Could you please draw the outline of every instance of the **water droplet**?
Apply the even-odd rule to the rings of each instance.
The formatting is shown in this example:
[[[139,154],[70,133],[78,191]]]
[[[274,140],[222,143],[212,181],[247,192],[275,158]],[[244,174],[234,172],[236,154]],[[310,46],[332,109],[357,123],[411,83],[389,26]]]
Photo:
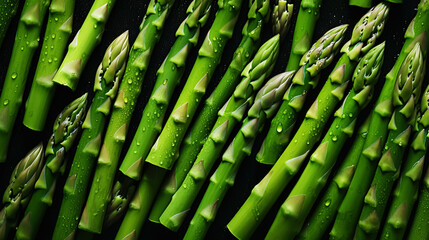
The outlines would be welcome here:
[[[128,103],[128,98],[124,98],[124,103]]]
[[[12,73],[11,77],[13,80],[17,78],[17,73],[15,72],[13,73]]]
[[[56,35],[54,34],[52,34],[51,37],[53,39],[55,39]]]
[[[326,201],[325,201],[324,205],[327,207],[329,207],[331,203],[331,200],[329,199]]]
[[[4,99],[3,105],[6,106],[7,106],[9,102],[10,101],[6,99],[5,101]]]
[[[132,79],[128,79],[127,82],[128,84],[132,84],[133,80],[132,82]]]
[[[332,139],[333,142],[336,142],[338,140],[337,136],[333,136]]]
[[[282,124],[280,121],[277,126],[276,131],[279,133],[281,133],[283,129],[282,128]]]

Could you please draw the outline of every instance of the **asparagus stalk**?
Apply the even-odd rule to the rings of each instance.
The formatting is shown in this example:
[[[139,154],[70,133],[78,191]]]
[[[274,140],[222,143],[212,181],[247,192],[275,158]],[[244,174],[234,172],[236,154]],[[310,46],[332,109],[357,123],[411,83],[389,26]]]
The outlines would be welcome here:
[[[407,158],[406,158],[401,176],[393,193],[393,199],[383,228],[380,235],[382,239],[403,239],[413,209],[418,196],[419,184],[423,171],[426,152],[429,144],[428,138],[429,122],[429,87],[427,87],[424,94],[423,94],[417,123],[413,131],[413,140],[410,146]]]
[[[429,228],[427,228],[427,224],[429,220],[429,211],[428,213],[429,207],[429,169],[426,167],[426,173],[422,183],[422,188],[419,194],[419,198],[417,207],[415,213],[414,218],[409,230],[408,239],[426,239],[429,235]]]
[[[52,0],[50,5],[47,25],[42,47],[43,51],[41,51],[36,71],[28,98],[25,105],[25,112],[23,122],[24,125],[33,130],[39,131],[43,130],[55,90],[55,86],[52,80],[59,67],[64,56],[68,41],[69,38],[72,32],[73,14],[75,5],[75,0],[66,1],[62,0]]]
[[[163,123],[163,119],[175,89],[183,75],[187,58],[198,42],[200,28],[205,25],[210,13],[210,7],[212,0],[194,0],[189,6],[187,11],[188,15],[176,32],[176,40],[165,60],[163,64],[157,72],[157,78],[151,96],[143,111],[139,126],[133,139],[131,144],[119,169],[125,175],[135,180],[139,180],[142,172],[142,162],[146,157],[156,138],[161,130]]]
[[[153,150],[156,145],[160,150],[160,146],[166,144],[163,148],[172,148],[167,150],[167,155],[162,156],[161,162],[166,166],[163,159],[165,158],[171,160],[177,151],[180,144],[176,138],[182,139],[189,124],[190,110],[194,111],[200,100],[214,71],[227,40],[231,37],[243,1],[239,0],[231,1],[224,0],[218,1],[219,9],[212,25],[199,51],[197,59],[195,63],[177,103],[174,108],[173,113],[167,121],[166,126],[171,130],[175,129],[177,134],[169,135],[171,132],[163,130],[149,153],[154,156],[162,153]],[[123,220],[115,239],[122,239],[128,236],[138,237],[142,226],[148,214],[160,186],[167,171],[157,165],[148,164],[144,169],[143,176],[136,193]],[[190,101],[184,105],[178,103],[188,100]],[[168,139],[160,141],[161,136]],[[192,105],[195,108],[187,108]],[[183,106],[179,109],[177,106]],[[148,160],[149,156],[145,159]]]
[[[372,118],[370,122],[370,128],[364,146],[362,153],[359,158],[355,173],[346,195],[340,207],[331,233],[333,238],[337,237],[342,239],[347,236],[351,238],[355,228],[350,226],[356,226],[361,211],[364,198],[370,186],[372,179],[370,176],[374,174],[378,163],[375,159],[381,157],[381,152],[386,140],[388,128],[388,124],[393,112],[393,102],[392,95],[399,69],[408,53],[412,50],[417,42],[422,46],[427,45],[427,34],[429,27],[427,23],[429,20],[429,0],[422,0],[419,5],[416,16],[409,26],[405,34],[406,40],[394,66],[392,70],[387,74],[384,86],[381,92],[373,112]]]
[[[372,0],[349,0],[349,5],[356,6],[364,8],[370,8],[372,5]]]
[[[170,175],[166,177],[149,216],[149,220],[159,223],[159,218],[162,213],[170,201],[173,194],[182,183],[203,145],[205,140],[209,134],[217,118],[217,113],[232,94],[236,86],[241,79],[239,75],[249,61],[260,44],[260,36],[264,23],[268,21],[269,7],[269,1],[265,0],[252,1],[248,15],[248,19],[243,29],[241,41],[227,70],[219,83],[211,95],[207,99],[204,106],[193,123],[185,138],[180,148],[180,155]]]
[[[314,207],[306,221],[300,234],[296,239],[309,239],[314,240],[323,239],[324,235],[334,219],[336,213],[345,195],[351,180],[365,141],[369,126],[370,115],[361,126],[354,138],[354,140],[351,146],[353,146],[348,152],[341,165],[325,190],[323,195],[318,202],[317,206]]]
[[[417,43],[404,61],[398,74],[393,94],[393,102],[394,112],[390,120],[388,128],[389,130],[388,137],[381,156],[378,161],[378,166],[370,187],[364,199],[364,205],[359,219],[359,223],[356,229],[355,237],[358,239],[376,239],[388,200],[395,181],[399,176],[399,170],[412,130],[412,126],[415,124],[417,112],[414,104],[420,101],[421,88],[424,77],[425,60],[422,53],[419,42]]]
[[[281,39],[284,39],[289,29],[293,11],[293,4],[288,4],[288,0],[277,0],[275,3],[271,17],[272,25],[272,29],[274,34],[279,34]]]
[[[5,0],[0,3],[0,23],[1,21],[0,28],[0,47],[7,32],[10,23],[16,14],[19,3],[19,0]]]
[[[235,25],[237,21],[242,4],[242,0],[218,0],[219,9],[217,15],[198,53],[198,56],[184,87],[164,127],[155,143],[149,153],[145,161],[158,167],[170,170],[178,157],[180,145],[198,107],[216,68],[220,61],[225,46],[227,42],[232,36]]]
[[[379,78],[384,57],[384,42],[369,51],[360,61],[354,72],[353,79],[353,87],[348,94],[343,103],[335,114],[335,118],[319,145],[310,157],[310,160],[301,176],[288,196],[278,212],[272,225],[265,239],[279,239],[286,236],[293,238],[300,232],[304,222],[319,194],[326,183],[331,171],[335,164],[342,148],[347,140],[353,133],[358,116],[362,110],[366,107],[372,98],[375,86]]]
[[[300,61],[303,55],[310,49],[315,27],[316,27],[317,23],[320,13],[320,8],[322,4],[322,0],[302,0],[300,6],[296,22],[293,36],[291,49],[288,61],[287,67],[287,71],[298,70],[300,66]]]
[[[43,166],[43,145],[39,144],[28,153],[16,166],[11,176],[10,182],[3,196],[3,202],[4,206],[0,213],[0,239],[8,239],[8,234],[16,225],[21,213],[26,206],[33,192],[34,186]]]
[[[124,78],[119,87],[118,95],[114,104],[112,114],[109,123],[99,155],[95,172],[88,198],[79,223],[79,228],[88,232],[99,233],[101,232],[106,211],[108,204],[115,174],[119,161],[121,151],[126,137],[129,124],[140,92],[143,81],[154,47],[160,38],[165,21],[173,5],[174,0],[152,0],[149,5],[146,14],[140,27],[140,32],[131,49]]]
[[[253,101],[254,93],[260,89],[271,72],[276,62],[279,51],[279,40],[280,36],[276,35],[263,44],[256,54],[252,61],[246,66],[242,73],[243,79],[237,87],[230,98],[218,114],[219,116],[216,121],[210,134],[205,142],[192,167],[183,182],[173,196],[171,201],[162,214],[159,219],[162,224],[173,231],[177,231],[183,223],[194,201],[217,159],[224,147],[235,126],[241,121],[249,106]]]
[[[256,158],[260,162],[266,164],[274,164],[288,144],[294,130],[297,118],[303,107],[306,97],[312,89],[316,86],[318,77],[321,70],[329,64],[333,59],[334,55],[325,62],[321,62],[313,67],[309,67],[309,63],[305,64],[304,59],[300,62],[301,68],[298,72],[302,77],[293,82],[286,94],[284,101],[277,114],[272,121],[266,137]],[[355,25],[352,38],[341,51],[347,53],[354,64],[346,71],[351,75],[358,58],[368,52],[373,46],[376,40],[381,33],[388,13],[387,5],[379,4],[362,17],[359,22]],[[306,55],[308,60],[309,55],[308,52]]]
[[[107,49],[100,65],[96,72],[94,89],[95,95],[92,102],[83,125],[83,130],[63,192],[63,198],[60,210],[53,234],[53,239],[65,239],[73,234],[77,228],[78,222],[87,193],[87,190],[92,172],[99,152],[106,121],[110,113],[111,104],[116,95],[119,84],[124,73],[129,50],[128,31],[122,34],[111,43]]]
[[[16,234],[16,239],[35,239],[47,210],[52,204],[57,179],[65,168],[66,164],[65,158],[68,151],[72,148],[74,141],[79,134],[81,125],[85,116],[85,110],[87,102],[87,94],[84,94],[68,105],[59,115],[54,123],[53,132],[48,142],[45,152],[46,162],[38,179],[35,184],[35,191],[32,196],[25,211],[24,217],[19,224]]]
[[[313,104],[307,112],[304,120],[287,147],[268,174],[253,189],[249,197],[229,223],[228,227],[231,233],[238,238],[243,239],[249,238],[253,232],[264,218],[270,209],[289,182],[298,171],[314,144],[318,142],[325,125],[330,117],[333,113],[337,104],[342,101],[353,71],[360,57],[370,50],[383,29],[385,20],[388,10],[386,6],[382,4],[370,10],[369,17],[364,17],[364,20],[359,22],[357,26],[354,30],[351,39],[343,48],[344,53],[337,63]],[[375,23],[379,23],[376,28]]]
[[[66,86],[73,90],[76,90],[81,74],[93,51],[101,40],[105,27],[105,25],[116,2],[116,0],[94,0],[93,4],[83,24],[68,47],[68,50],[57,72],[52,80],[55,83]]]
[[[257,136],[261,131],[266,121],[273,116],[280,104],[280,102],[293,76],[293,71],[279,74],[270,79],[258,93],[255,98],[255,102],[250,108],[247,116],[240,129],[227,149],[223,154],[221,163],[217,168],[215,172],[210,179],[210,183],[186,232],[184,239],[204,239],[205,235],[214,219],[219,208],[228,190],[234,183],[234,179],[241,164],[246,156],[250,155],[254,141]]]
[[[0,98],[0,162],[6,162],[7,152],[15,121],[21,104],[27,78],[33,56],[39,45],[39,36],[50,1],[51,0],[26,0],[19,21],[12,53],[9,64]]]

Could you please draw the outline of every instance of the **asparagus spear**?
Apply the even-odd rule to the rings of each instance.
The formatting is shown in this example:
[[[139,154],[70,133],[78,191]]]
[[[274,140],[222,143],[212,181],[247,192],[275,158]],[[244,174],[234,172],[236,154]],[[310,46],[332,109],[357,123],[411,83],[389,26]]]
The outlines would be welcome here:
[[[373,95],[375,86],[379,78],[384,57],[384,42],[369,51],[360,61],[354,72],[353,79],[353,87],[348,94],[343,103],[335,114],[335,118],[319,145],[310,157],[310,160],[299,179],[279,210],[273,223],[265,239],[279,239],[286,236],[293,238],[299,233],[305,220],[318,196],[325,184],[345,142],[353,133],[357,118],[360,113],[369,103]]]
[[[317,23],[320,13],[320,8],[323,0],[302,0],[300,6],[296,22],[293,36],[291,49],[288,61],[287,68],[285,68],[289,71],[294,70],[298,70],[300,66],[300,61],[303,55],[310,49],[315,27]]]
[[[63,198],[60,210],[53,234],[53,239],[65,239],[75,232],[86,196],[91,174],[92,174],[96,158],[98,156],[105,126],[106,121],[110,113],[111,104],[116,95],[118,87],[125,70],[126,61],[129,49],[128,35],[128,31],[122,34],[111,43],[107,49],[100,65],[96,72],[94,89],[95,95],[92,102],[83,125],[83,130],[66,183],[63,190]]]
[[[429,212],[428,214],[429,206],[428,208],[429,202],[429,169],[426,167],[426,173],[422,183],[422,188],[419,194],[419,198],[413,221],[410,227],[409,233],[406,239],[426,239],[429,235],[429,229],[427,226],[429,219]]]
[[[74,141],[79,134],[81,125],[85,116],[85,110],[87,102],[87,94],[84,94],[68,105],[58,116],[54,124],[53,131],[45,151],[46,161],[45,166],[43,166],[42,171],[35,185],[35,191],[32,196],[25,211],[24,217],[19,224],[16,234],[16,239],[35,239],[44,217],[46,211],[52,204],[57,179],[60,175],[66,165],[65,157],[68,151],[72,148]]]
[[[281,39],[284,39],[289,29],[292,16],[293,8],[293,4],[288,4],[288,0],[277,0],[274,5],[272,14],[271,18],[272,24],[272,29],[274,34],[279,34]]]
[[[349,0],[349,5],[356,6],[364,8],[370,8],[372,5],[372,0]]]
[[[9,64],[0,98],[0,162],[6,162],[7,152],[15,121],[21,104],[27,78],[33,56],[39,45],[39,36],[50,1],[51,0],[26,0],[19,21],[12,53]]]
[[[88,198],[79,223],[79,228],[86,231],[96,233],[100,233],[102,229],[104,219],[109,200],[115,174],[119,161],[120,155],[127,133],[128,128],[141,88],[144,78],[154,47],[160,38],[165,21],[173,5],[174,0],[152,0],[148,6],[146,14],[140,27],[140,32],[131,49],[129,56],[124,78],[119,87],[118,95],[114,104],[112,113],[100,152],[94,176]]]
[[[323,195],[318,202],[317,206],[314,207],[306,221],[300,234],[296,239],[309,239],[314,240],[323,239],[324,235],[334,219],[335,214],[343,199],[349,186],[351,180],[365,141],[369,126],[370,115],[361,126],[354,138],[354,140],[351,146],[353,146],[348,152],[341,165],[325,190]]]
[[[72,41],[69,46],[66,54],[57,72],[52,80],[55,83],[66,86],[73,90],[76,90],[81,74],[93,51],[101,40],[105,27],[105,25],[116,2],[116,0],[94,0],[93,4],[84,22]]]
[[[43,166],[43,145],[39,144],[28,153],[16,166],[11,176],[10,182],[3,196],[3,202],[4,206],[0,213],[0,239],[7,239],[9,233],[16,225],[22,211],[26,206],[30,198],[34,188],[34,185],[40,173]]]
[[[425,63],[419,43],[417,43],[404,61],[398,74],[393,94],[393,103],[394,111],[388,126],[389,131],[386,143],[381,156],[378,160],[378,166],[370,187],[364,199],[364,205],[359,219],[359,223],[356,229],[355,237],[358,239],[376,239],[388,200],[395,181],[399,176],[399,169],[412,131],[412,127],[415,123],[417,112],[414,104],[420,101],[421,88],[425,73],[424,68]]]
[[[155,143],[149,153],[145,161],[158,167],[170,170],[178,156],[180,144],[203,96],[215,70],[220,61],[226,43],[232,36],[235,25],[237,21],[242,4],[242,0],[218,0],[219,10],[211,28],[208,33],[198,53],[198,56],[185,85],[164,127]]]
[[[373,160],[381,156],[381,151],[386,141],[389,121],[393,112],[392,99],[392,95],[398,72],[405,58],[417,42],[422,46],[427,45],[427,32],[429,28],[428,24],[426,24],[429,20],[429,0],[422,0],[419,5],[416,16],[409,26],[405,34],[406,40],[394,66],[392,70],[387,74],[384,86],[381,92],[373,112],[372,118],[370,122],[370,128],[364,146],[362,153],[359,158],[353,179],[341,205],[338,210],[338,213],[331,233],[333,238],[338,237],[342,239],[346,236],[352,237],[355,229],[350,226],[356,226],[365,195],[369,188],[372,180],[370,176],[374,174],[378,162]]]
[[[254,93],[261,88],[264,83],[266,78],[270,75],[278,56],[279,50],[279,40],[280,36],[276,35],[263,44],[256,54],[252,61],[246,66],[242,73],[243,79],[237,87],[230,98],[218,114],[219,116],[216,121],[210,134],[205,142],[192,167],[186,176],[182,184],[172,197],[171,201],[162,214],[159,219],[162,224],[173,231],[177,231],[183,223],[195,199],[211,170],[234,128],[242,119],[248,107],[253,101]]]
[[[279,74],[270,79],[258,93],[256,96],[254,104],[249,109],[248,114],[241,127],[226,151],[223,154],[222,161],[210,179],[210,183],[198,208],[186,232],[184,239],[204,239],[205,235],[214,219],[224,197],[229,189],[234,183],[234,179],[239,168],[246,156],[250,155],[255,139],[262,129],[266,121],[273,116],[280,104],[280,102],[293,76],[293,71]]]
[[[176,103],[172,114],[167,121],[166,126],[169,128],[178,130],[175,134],[170,136],[168,131],[164,133],[165,127],[154,146],[161,147],[159,146],[166,144],[163,148],[170,147],[160,161],[166,166],[163,159],[172,159],[175,152],[177,152],[179,143],[175,137],[182,138],[189,124],[190,119],[187,121],[191,109],[188,106],[196,107],[201,98],[215,67],[219,61],[221,53],[226,42],[231,36],[241,7],[242,1],[238,0],[233,1],[227,0],[218,1],[219,9],[212,25],[199,51],[197,59],[179,98],[179,102],[187,99],[190,101],[184,105]],[[141,227],[145,221],[159,188],[167,170],[156,165],[147,164],[142,175],[142,179],[126,214],[116,236],[116,239],[122,239],[128,236],[133,236],[138,237],[140,234]],[[157,155],[162,153],[154,151],[153,146],[149,154]],[[161,136],[168,139],[160,141]],[[183,106],[179,109],[177,106]],[[149,156],[145,159],[148,160]]]
[[[162,213],[170,201],[173,194],[182,183],[203,145],[205,140],[209,134],[217,118],[217,113],[228,99],[241,79],[239,75],[251,58],[259,46],[260,42],[260,36],[264,23],[267,22],[269,14],[269,1],[265,0],[257,0],[252,2],[248,15],[248,19],[243,29],[241,41],[227,70],[219,83],[211,95],[207,99],[204,106],[193,123],[185,138],[180,148],[180,155],[170,175],[166,177],[149,216],[149,220],[159,223],[159,218]]]
[[[5,0],[0,2],[0,23],[1,21],[0,28],[0,47],[7,32],[10,23],[16,14],[19,3],[19,0]]]
[[[333,56],[323,65],[323,61],[309,68],[309,64],[302,61],[300,64],[301,68],[298,72],[302,77],[293,82],[290,88],[287,92],[283,103],[276,115],[273,119],[266,137],[256,158],[260,162],[266,164],[274,164],[288,144],[294,130],[294,126],[298,117],[298,114],[302,109],[304,102],[312,87],[315,87],[319,73],[325,67],[333,60]],[[376,40],[381,33],[388,13],[387,5],[379,4],[362,17],[359,22],[355,25],[352,38],[342,50],[352,59],[353,65],[346,71],[351,75],[358,58],[368,52],[373,46]]]
[[[52,0],[50,5],[47,25],[42,47],[43,51],[41,51],[36,71],[28,98],[25,105],[25,112],[23,122],[24,125],[33,130],[39,131],[43,130],[55,90],[55,86],[52,80],[64,56],[69,37],[72,32],[73,15],[75,4],[75,0],[63,1],[65,0]]]
[[[414,206],[418,196],[419,184],[423,171],[426,152],[429,144],[428,138],[429,122],[429,85],[423,94],[419,113],[416,126],[413,130],[413,140],[410,146],[407,159],[406,158],[401,176],[393,193],[393,199],[383,228],[380,235],[382,239],[403,239]]]
[[[383,29],[384,23],[388,10],[385,5],[380,5],[369,12],[371,17],[365,17],[363,22],[359,22],[357,27],[353,30],[352,39],[342,48],[345,52],[339,60],[327,80],[313,104],[307,112],[304,120],[287,147],[270,171],[253,189],[249,197],[228,225],[230,232],[235,236],[241,239],[249,238],[261,221],[266,215],[281,193],[292,178],[298,171],[314,144],[318,142],[325,125],[334,111],[336,106],[343,98],[354,69],[361,55],[370,50]],[[372,24],[379,23],[376,27]],[[373,19],[377,20],[367,22]]]
[[[193,48],[197,44],[201,27],[204,26],[209,16],[210,7],[212,0],[195,0],[191,2],[187,11],[188,15],[176,32],[177,39],[172,47],[163,64],[157,72],[157,78],[150,98],[143,111],[139,126],[130,146],[120,167],[120,171],[127,176],[135,180],[139,180],[142,172],[142,159],[144,160],[162,128],[163,123],[163,119],[175,89],[181,78],[184,72],[187,59]]]

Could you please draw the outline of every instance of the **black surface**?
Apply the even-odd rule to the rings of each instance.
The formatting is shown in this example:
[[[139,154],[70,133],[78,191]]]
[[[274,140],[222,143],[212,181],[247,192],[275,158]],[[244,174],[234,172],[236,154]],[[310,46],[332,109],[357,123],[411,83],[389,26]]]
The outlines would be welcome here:
[[[85,92],[89,92],[92,97],[93,80],[96,70],[105,50],[112,40],[126,30],[130,30],[130,43],[134,42],[138,32],[138,27],[144,15],[149,0],[118,0],[109,20],[101,43],[95,50],[88,63],[82,75],[77,91],[73,92],[63,87],[57,88],[55,99],[44,131],[39,133],[29,130],[22,124],[24,104],[18,116],[10,146],[7,163],[0,164],[1,173],[0,186],[0,193],[4,191],[14,166],[28,151],[41,141],[45,144],[50,135],[53,122],[58,113],[72,100]],[[220,211],[208,234],[206,239],[225,239],[232,238],[225,227],[247,197],[254,185],[258,183],[270,168],[257,163],[253,155],[245,161],[237,177],[235,185],[229,192],[221,207]],[[156,71],[164,59],[174,41],[174,33],[185,16],[185,12],[190,0],[176,0],[176,4],[167,20],[162,37],[154,52],[146,76],[141,95],[131,124],[129,133],[131,137],[137,127],[142,111],[154,84]],[[386,48],[382,76],[386,74],[393,65],[402,45],[404,31],[415,14],[417,8],[418,0],[404,0],[404,4],[391,6],[390,15],[381,40],[386,40]],[[329,29],[340,24],[349,23],[348,38],[351,34],[351,30],[360,17],[365,13],[365,9],[348,6],[348,0],[324,0],[319,21],[314,35],[316,39]],[[211,83],[213,89],[224,73],[231,59],[233,53],[241,38],[241,29],[245,22],[248,9],[247,0],[243,0],[244,6],[233,37],[226,47],[222,60]],[[186,223],[178,233],[173,233],[159,224],[155,224],[147,221],[143,228],[141,239],[174,239],[183,237],[186,227]],[[63,178],[58,184],[53,206],[45,218],[39,238],[44,239],[49,239],[52,233],[61,200]],[[10,26],[9,34],[5,39],[0,51],[0,84],[2,87],[7,68],[17,24],[17,17]],[[76,5],[72,38],[78,30],[91,6],[92,1],[82,0],[76,0]],[[273,73],[280,73],[286,66],[294,26],[292,25],[290,34],[283,42],[279,59]],[[273,209],[255,234],[255,239],[263,238],[276,214],[278,208],[286,196],[285,192]],[[113,239],[118,224],[104,231],[106,232],[96,239]],[[27,97],[36,65],[37,59],[34,60],[28,79],[24,102]],[[187,67],[185,78],[189,72],[196,57],[196,51],[194,51]],[[269,39],[271,33],[271,27],[267,25],[263,40]],[[217,8],[216,1],[214,1],[212,14],[207,26],[213,21],[214,13]],[[295,21],[300,1],[292,1],[295,5],[294,20]],[[200,45],[208,28],[206,27],[202,32],[199,43]],[[258,150],[261,143],[259,140],[254,147],[254,153]],[[324,78],[329,73],[330,69],[325,69]],[[129,136],[124,149],[129,145]],[[38,57],[39,52],[34,56]],[[183,81],[179,87],[183,86]]]

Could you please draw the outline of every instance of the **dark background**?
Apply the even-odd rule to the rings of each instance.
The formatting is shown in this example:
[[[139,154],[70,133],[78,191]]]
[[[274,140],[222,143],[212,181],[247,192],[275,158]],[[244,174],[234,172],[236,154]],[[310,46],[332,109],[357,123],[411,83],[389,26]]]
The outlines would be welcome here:
[[[92,97],[93,82],[96,70],[108,45],[119,35],[129,29],[131,45],[138,34],[138,27],[144,16],[149,0],[117,0],[108,22],[101,42],[92,55],[83,73],[77,89],[74,93],[64,87],[58,87],[53,103],[44,132],[35,132],[28,129],[22,124],[25,102],[29,91],[40,51],[36,52],[29,76],[22,106],[16,122],[9,150],[7,162],[0,164],[0,194],[2,194],[7,184],[15,164],[31,149],[41,141],[45,144],[51,133],[53,122],[61,110],[71,101],[86,92]],[[254,159],[254,154],[244,162],[237,176],[235,186],[229,191],[207,236],[208,239],[221,239],[232,238],[225,227],[247,197],[254,185],[258,183],[271,167],[259,164]],[[174,42],[176,29],[186,16],[186,9],[191,0],[177,0],[165,25],[163,34],[152,57],[143,85],[143,89],[130,126],[129,133],[124,149],[127,148],[140,119],[141,113],[148,99],[156,78],[155,74]],[[390,12],[381,41],[386,41],[385,58],[381,77],[385,75],[393,65],[403,43],[403,36],[407,26],[414,16],[417,8],[418,0],[405,0],[403,5],[391,5]],[[349,39],[353,26],[367,10],[360,8],[348,6],[348,0],[323,0],[320,17],[314,35],[314,40],[322,36],[325,31],[337,25],[346,23],[350,24],[345,40]],[[213,90],[228,66],[233,54],[241,39],[241,30],[247,18],[248,0],[244,0],[243,8],[232,39],[227,44],[220,64],[212,80],[210,89]],[[177,234],[160,225],[146,221],[140,239],[174,239],[183,237],[192,214],[190,214],[187,221]],[[17,25],[18,18],[16,16],[9,29],[8,33],[0,50],[0,87],[2,87],[7,69]],[[63,178],[59,180],[53,206],[47,214],[39,235],[39,239],[49,239],[52,233],[61,201]],[[282,42],[280,55],[274,70],[273,75],[282,72],[286,66],[291,44],[294,26],[300,2],[295,0],[293,20],[288,37]],[[82,0],[76,0],[72,39],[84,20],[91,6],[92,1]],[[256,239],[263,238],[275,216],[278,208],[284,200],[287,194],[285,192],[255,234]],[[199,41],[200,46],[217,9],[217,1],[213,1],[212,13],[206,26],[201,33]],[[113,239],[118,224],[108,229],[105,229],[105,233],[95,238],[99,239]],[[195,50],[190,57],[184,77],[189,73],[196,56]],[[264,29],[263,40],[267,40],[272,35],[269,23]],[[322,80],[326,78],[335,63],[331,67],[322,72]],[[258,150],[261,143],[261,138],[254,147],[254,152]],[[185,84],[183,79],[177,90]],[[23,0],[17,14],[19,17]],[[180,92],[176,91],[176,98]]]

